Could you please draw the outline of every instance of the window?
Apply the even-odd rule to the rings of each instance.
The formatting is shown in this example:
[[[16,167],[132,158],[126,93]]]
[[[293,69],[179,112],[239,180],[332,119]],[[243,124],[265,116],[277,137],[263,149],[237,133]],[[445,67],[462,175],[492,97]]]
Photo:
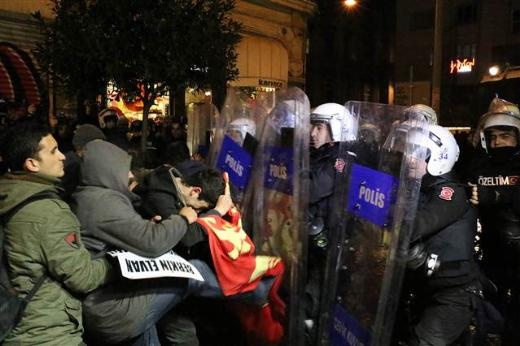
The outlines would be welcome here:
[[[476,44],[472,43],[474,44],[461,44],[457,45],[457,48],[456,57],[463,58],[475,58],[476,56]]]
[[[468,4],[470,5],[465,5],[457,7],[457,23],[460,25],[464,25],[474,23],[477,21],[477,5],[475,4]]]
[[[515,34],[520,34],[520,9],[517,9],[512,11],[512,33]]]
[[[410,19],[409,26],[409,30],[412,31],[425,30],[433,28],[434,20],[434,9],[427,9],[429,10],[416,11],[411,14]]]

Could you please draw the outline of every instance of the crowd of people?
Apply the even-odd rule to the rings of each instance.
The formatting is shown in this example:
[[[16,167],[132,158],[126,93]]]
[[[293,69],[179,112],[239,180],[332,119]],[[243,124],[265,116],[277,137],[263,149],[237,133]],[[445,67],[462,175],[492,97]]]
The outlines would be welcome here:
[[[283,339],[284,305],[277,294],[279,268],[275,263],[250,282],[238,282],[241,288],[231,294],[221,285],[205,220],[228,222],[235,207],[225,175],[198,160],[193,160],[186,143],[185,125],[181,122],[154,125],[148,142],[153,154],[143,161],[134,140],[141,135],[138,124],[133,127],[112,112],[106,112],[99,117],[99,125],[60,122],[54,132],[29,116],[3,123],[1,141],[0,214],[5,225],[3,237],[4,257],[9,281],[17,295],[26,296],[38,282],[38,288],[14,327],[3,341],[5,345],[82,345],[86,343],[116,345],[277,344]],[[467,142],[458,142],[448,130],[438,125],[436,112],[426,105],[413,105],[404,112],[411,117],[422,117],[424,127],[416,130],[406,122],[409,143],[427,149],[427,158],[408,156],[409,174],[422,182],[416,216],[410,233],[409,260],[401,296],[402,308],[410,311],[406,318],[396,323],[394,344],[418,345],[485,344],[494,336],[505,345],[520,344],[518,313],[520,273],[520,165],[520,114],[518,106],[496,97],[475,130],[474,148],[467,150]],[[334,193],[341,140],[349,142],[347,148],[356,154],[356,162],[369,166],[378,166],[373,146],[381,142],[379,128],[356,126],[345,106],[328,102],[315,108],[310,113],[311,125],[308,256],[304,331],[308,344],[315,344],[319,338],[314,334],[323,289],[327,286],[323,270],[330,242],[330,214],[335,210]],[[119,266],[108,254],[113,250],[125,251],[147,258],[157,258],[173,250],[198,271],[204,280],[181,278],[130,280],[123,278]],[[246,122],[233,124],[242,141],[253,126]],[[45,198],[32,199],[44,192]]]

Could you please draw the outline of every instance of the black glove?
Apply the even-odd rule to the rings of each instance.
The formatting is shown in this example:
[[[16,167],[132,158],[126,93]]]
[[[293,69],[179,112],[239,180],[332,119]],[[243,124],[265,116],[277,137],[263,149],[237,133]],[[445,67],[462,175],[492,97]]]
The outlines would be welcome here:
[[[419,268],[425,263],[427,255],[424,249],[424,245],[421,243],[419,243],[414,245],[409,249],[407,263],[407,267],[410,269],[415,270]]]

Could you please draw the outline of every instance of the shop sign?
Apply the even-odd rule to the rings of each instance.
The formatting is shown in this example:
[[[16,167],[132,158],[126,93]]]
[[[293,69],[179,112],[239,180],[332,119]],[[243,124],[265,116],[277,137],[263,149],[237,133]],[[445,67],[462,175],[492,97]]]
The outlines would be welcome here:
[[[450,62],[450,74],[459,73],[465,73],[472,72],[475,65],[475,58],[467,59],[469,58],[465,58],[463,59],[452,59]]]
[[[281,88],[283,87],[283,83],[279,81],[270,80],[262,79],[258,79],[258,85],[262,87],[277,88]]]

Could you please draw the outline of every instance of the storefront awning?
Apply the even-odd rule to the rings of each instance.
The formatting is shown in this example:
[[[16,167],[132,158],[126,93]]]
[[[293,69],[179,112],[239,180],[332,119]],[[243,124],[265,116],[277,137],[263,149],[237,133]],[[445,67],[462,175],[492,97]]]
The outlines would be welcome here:
[[[502,72],[494,76],[492,76],[488,74],[484,75],[480,82],[481,83],[494,82],[503,80],[508,79],[516,79],[520,78],[520,66],[512,66],[514,67],[509,67],[507,68]]]
[[[262,37],[255,37],[245,36],[240,42],[236,50],[238,54],[237,62],[237,66],[239,70],[239,75],[237,80],[231,82],[231,86],[263,87],[266,88],[283,88],[287,86],[288,76],[288,53],[286,48],[278,41],[273,39]]]
[[[40,90],[38,86],[36,71],[28,55],[27,54],[8,43],[0,43],[0,98],[11,101],[24,101],[28,104],[38,105],[42,101]]]

